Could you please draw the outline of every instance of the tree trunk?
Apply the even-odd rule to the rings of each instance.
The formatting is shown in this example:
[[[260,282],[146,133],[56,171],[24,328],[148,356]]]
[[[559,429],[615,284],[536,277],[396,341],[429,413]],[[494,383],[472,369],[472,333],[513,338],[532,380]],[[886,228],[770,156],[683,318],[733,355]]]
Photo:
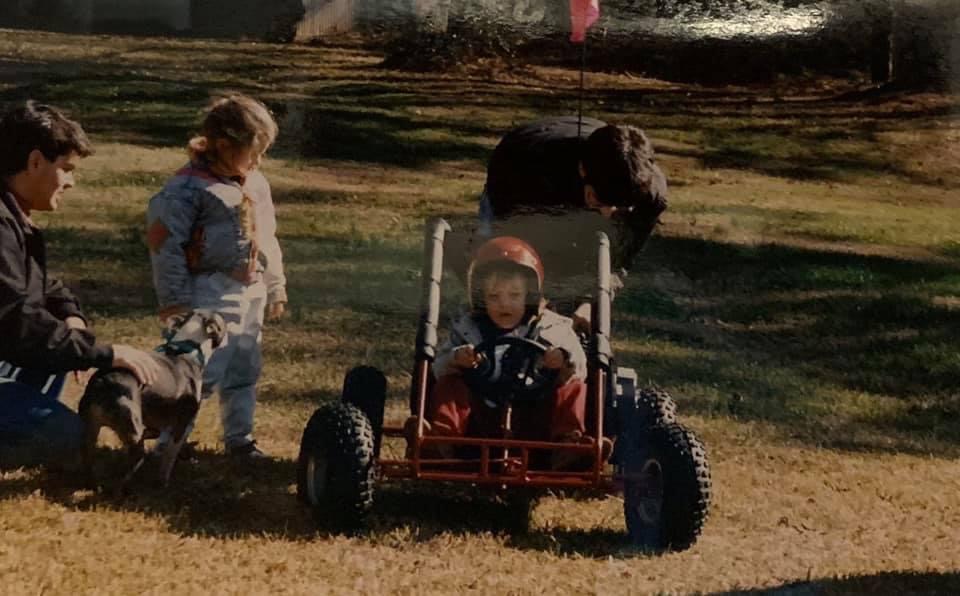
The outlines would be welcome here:
[[[873,83],[882,84],[890,81],[892,68],[893,6],[893,0],[875,0],[870,6],[869,10],[870,18],[870,65],[871,79]]]
[[[893,15],[892,58],[892,80],[899,86],[915,88],[947,88],[955,84],[960,74],[960,65],[958,61],[958,28],[960,24],[960,4],[953,0],[895,0]]]

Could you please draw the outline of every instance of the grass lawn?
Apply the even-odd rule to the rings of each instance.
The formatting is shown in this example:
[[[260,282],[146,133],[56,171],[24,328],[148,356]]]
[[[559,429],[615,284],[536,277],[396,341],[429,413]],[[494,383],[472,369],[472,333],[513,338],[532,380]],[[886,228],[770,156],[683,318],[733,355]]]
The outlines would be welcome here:
[[[546,498],[536,510],[530,534],[510,537],[497,521],[503,509],[476,495],[402,485],[383,488],[368,533],[353,538],[320,535],[294,496],[294,462],[304,424],[317,404],[337,398],[346,369],[365,362],[384,370],[390,382],[389,419],[404,418],[418,306],[422,226],[426,216],[445,215],[455,223],[473,216],[488,152],[510,126],[540,116],[575,112],[577,73],[545,66],[501,73],[420,74],[384,70],[379,55],[354,43],[319,47],[2,31],[0,38],[0,103],[36,98],[67,109],[86,126],[99,152],[85,161],[61,211],[36,217],[47,232],[51,266],[82,299],[102,338],[152,349],[159,337],[143,231],[145,203],[186,156],[183,149],[211,92],[239,89],[268,101],[281,123],[281,140],[263,167],[273,186],[290,287],[291,316],[267,329],[257,422],[257,439],[274,460],[245,468],[223,456],[216,403],[205,404],[192,439],[199,440],[199,458],[177,466],[171,490],[144,485],[130,498],[79,490],[42,471],[22,470],[0,475],[0,581],[8,594],[259,593],[601,593],[718,592],[851,593],[960,591],[960,250],[960,98],[950,94],[881,92],[847,80],[785,80],[772,86],[708,88],[622,75],[588,74],[588,114],[640,126],[652,136],[671,185],[670,206],[613,312],[618,359],[676,396],[684,421],[706,441],[711,460],[716,498],[703,537],[691,551],[658,557],[645,557],[624,545],[621,500]],[[120,454],[104,450],[103,474],[120,474]],[[75,406],[80,388],[71,385],[67,399]]]

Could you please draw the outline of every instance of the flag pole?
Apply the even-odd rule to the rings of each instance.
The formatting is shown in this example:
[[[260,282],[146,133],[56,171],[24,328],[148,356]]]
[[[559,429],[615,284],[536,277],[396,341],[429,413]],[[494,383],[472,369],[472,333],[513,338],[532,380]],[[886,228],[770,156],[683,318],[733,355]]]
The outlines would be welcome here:
[[[570,40],[581,45],[578,99],[578,140],[581,136],[583,112],[583,98],[585,91],[585,78],[587,31],[591,25],[599,19],[599,0],[570,0],[571,33]]]
[[[581,138],[583,98],[585,89],[585,75],[586,49],[587,41],[585,36],[581,46],[579,82],[578,103],[578,139]]]

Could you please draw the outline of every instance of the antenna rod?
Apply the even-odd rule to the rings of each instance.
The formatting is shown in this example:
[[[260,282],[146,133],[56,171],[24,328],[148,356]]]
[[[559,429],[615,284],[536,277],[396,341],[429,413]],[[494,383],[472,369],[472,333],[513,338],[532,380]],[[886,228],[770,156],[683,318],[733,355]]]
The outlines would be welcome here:
[[[580,73],[579,82],[578,105],[578,140],[581,136],[582,122],[582,111],[584,91],[584,86],[586,55],[586,46],[587,42],[586,35],[581,45],[581,50]]]

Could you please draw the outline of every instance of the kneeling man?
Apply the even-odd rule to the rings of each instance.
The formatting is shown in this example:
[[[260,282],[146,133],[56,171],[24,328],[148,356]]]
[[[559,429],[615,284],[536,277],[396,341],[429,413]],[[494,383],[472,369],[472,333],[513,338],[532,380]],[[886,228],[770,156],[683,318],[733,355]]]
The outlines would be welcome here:
[[[65,117],[58,109],[31,101],[0,116],[0,469],[43,464],[70,464],[82,447],[83,429],[79,416],[58,400],[66,372],[105,367],[129,368],[141,382],[150,382],[157,374],[156,364],[146,353],[125,345],[108,345],[97,341],[88,326],[77,299],[56,279],[48,274],[44,238],[30,217],[34,211],[56,211],[66,191],[74,185],[73,171],[80,159],[92,153],[91,145],[79,124]]]

